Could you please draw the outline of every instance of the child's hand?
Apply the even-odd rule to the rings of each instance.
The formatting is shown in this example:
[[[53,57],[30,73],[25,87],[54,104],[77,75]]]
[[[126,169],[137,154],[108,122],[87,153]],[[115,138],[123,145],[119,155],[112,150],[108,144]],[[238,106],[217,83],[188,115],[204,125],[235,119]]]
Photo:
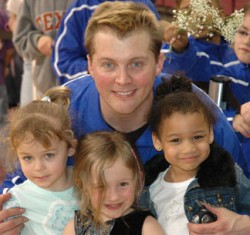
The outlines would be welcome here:
[[[164,36],[164,41],[169,44],[170,44],[174,51],[181,53],[182,52],[188,47],[188,42],[189,44],[187,32],[178,28],[176,24],[172,23],[167,25],[166,24],[164,31],[163,30]]]
[[[51,37],[47,36],[43,35],[45,36],[41,36],[38,40],[37,47],[40,52],[45,56],[50,56],[52,53],[52,47],[54,43],[54,41]]]
[[[244,116],[240,114],[236,114],[234,117],[233,122],[233,127],[235,131],[236,129],[236,131],[241,133],[241,134],[247,138],[250,138],[250,121],[249,119],[247,123],[243,117]]]
[[[242,105],[241,106],[241,114],[245,122],[249,124],[249,129],[250,127],[250,102],[248,102]]]

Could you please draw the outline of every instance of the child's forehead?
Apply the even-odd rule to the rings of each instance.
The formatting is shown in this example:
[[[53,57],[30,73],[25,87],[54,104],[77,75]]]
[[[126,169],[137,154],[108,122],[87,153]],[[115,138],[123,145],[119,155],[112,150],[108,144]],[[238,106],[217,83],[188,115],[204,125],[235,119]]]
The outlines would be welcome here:
[[[245,15],[243,22],[243,26],[249,29],[250,29],[250,12],[249,10],[248,14]]]
[[[92,180],[96,182],[97,182],[102,178],[106,180],[106,179],[110,179],[110,177],[111,175],[113,179],[120,179],[124,177],[130,177],[133,173],[132,169],[128,166],[126,162],[122,157],[119,157],[115,160],[111,161],[107,161],[102,164],[94,163],[91,170]]]
[[[39,135],[38,136],[34,133],[27,131],[22,134],[21,133],[18,137],[14,138],[14,142],[20,146],[21,144],[30,145],[48,145],[48,144],[50,145],[46,147],[51,147],[49,146],[54,145],[56,146],[61,139],[55,134],[53,133],[44,133],[43,136]]]

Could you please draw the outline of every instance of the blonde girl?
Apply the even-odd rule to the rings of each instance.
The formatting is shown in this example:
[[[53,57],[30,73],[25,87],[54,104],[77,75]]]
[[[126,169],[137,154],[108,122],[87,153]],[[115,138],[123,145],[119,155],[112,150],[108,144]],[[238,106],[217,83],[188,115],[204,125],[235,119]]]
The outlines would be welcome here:
[[[75,219],[68,224],[64,231],[63,235],[80,234],[102,234],[121,235],[125,234],[138,235],[163,235],[164,233],[157,221],[153,218],[151,213],[147,210],[140,210],[136,205],[144,184],[144,177],[140,163],[134,152],[122,134],[115,132],[96,132],[86,135],[79,141],[75,156],[74,171],[74,177],[81,209],[75,213]]]

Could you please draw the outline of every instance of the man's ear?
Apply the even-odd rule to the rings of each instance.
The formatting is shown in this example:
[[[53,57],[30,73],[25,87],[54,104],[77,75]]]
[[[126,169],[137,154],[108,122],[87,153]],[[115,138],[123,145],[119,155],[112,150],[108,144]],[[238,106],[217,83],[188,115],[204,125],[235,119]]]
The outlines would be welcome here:
[[[91,75],[93,78],[92,74],[93,70],[92,72],[92,66],[91,57],[90,59],[89,55],[87,55],[88,67],[88,71]]]
[[[153,144],[155,148],[157,151],[161,151],[162,150],[162,146],[160,141],[158,137],[155,132],[152,132],[152,136]]]

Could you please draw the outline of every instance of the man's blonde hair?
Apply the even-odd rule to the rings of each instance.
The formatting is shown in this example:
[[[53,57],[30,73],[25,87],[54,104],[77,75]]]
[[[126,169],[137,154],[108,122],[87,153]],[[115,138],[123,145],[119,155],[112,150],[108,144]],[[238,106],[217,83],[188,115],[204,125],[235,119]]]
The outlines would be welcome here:
[[[94,38],[98,31],[108,29],[115,33],[116,36],[121,39],[129,36],[135,32],[146,31],[151,39],[150,45],[150,49],[154,54],[157,60],[160,53],[162,42],[162,35],[159,23],[156,17],[150,9],[145,5],[140,3],[128,2],[105,2],[99,5],[96,9],[89,21],[85,33],[85,48],[86,48],[91,59],[95,51]]]

